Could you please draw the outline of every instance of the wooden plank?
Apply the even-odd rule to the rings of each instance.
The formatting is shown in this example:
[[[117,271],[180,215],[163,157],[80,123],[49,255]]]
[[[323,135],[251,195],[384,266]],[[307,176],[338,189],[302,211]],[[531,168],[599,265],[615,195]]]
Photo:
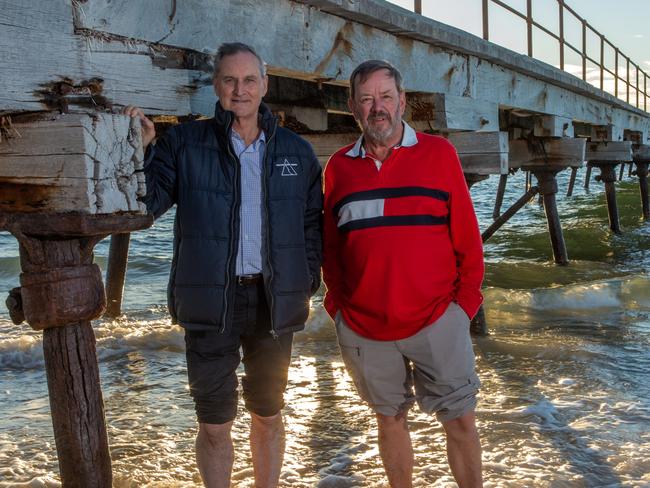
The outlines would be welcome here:
[[[20,137],[0,141],[0,183],[3,193],[0,210],[11,212],[60,212],[73,211],[85,213],[146,212],[144,205],[137,199],[145,194],[144,175],[138,171],[144,165],[139,122],[125,116],[101,114],[72,114],[58,116],[51,120],[13,125]]]
[[[196,69],[170,69],[171,58],[179,58],[175,65],[189,64],[180,51],[167,55],[162,48],[155,52],[148,44],[129,39],[113,40],[110,36],[96,37],[75,34],[73,27],[73,11],[85,8],[78,3],[59,0],[24,2],[17,0],[0,0],[0,21],[3,31],[0,41],[0,63],[3,67],[0,83],[0,113],[27,110],[93,109],[132,104],[143,107],[147,113],[185,114],[192,113],[212,114],[216,98],[210,85],[210,74]]]
[[[497,174],[508,174],[508,136],[507,132],[497,132],[453,132],[448,135],[448,139],[456,148],[464,172],[470,174],[484,175]]]
[[[72,108],[132,104],[143,106],[147,113],[189,114],[194,113],[212,114],[214,98],[210,84],[209,55],[221,42],[249,38],[269,64],[269,73],[344,85],[354,66],[369,58],[390,59],[403,72],[406,90],[443,93],[453,98],[481,100],[495,105],[566,117],[593,124],[611,123],[619,130],[630,129],[649,133],[650,121],[647,115],[539,61],[525,59],[460,31],[423,18],[412,17],[378,0],[348,3],[332,0],[321,3],[328,12],[289,0],[270,0],[253,8],[249,0],[199,0],[161,4],[158,0],[127,1],[90,0],[70,3],[66,0],[0,0],[0,23],[4,26],[0,42],[0,59],[5,67],[0,82],[0,111],[52,109],[68,103]],[[446,126],[476,129],[453,121]],[[72,87],[73,95],[60,93]]]
[[[510,168],[537,169],[544,168],[548,169],[572,167],[583,167],[585,159],[585,139],[573,138],[564,138],[560,139],[556,138],[541,138],[530,141],[521,139],[509,141],[509,164]]]
[[[416,93],[407,93],[407,107],[404,117],[415,129],[423,131],[438,130],[444,131],[452,130],[478,131],[476,130],[498,131],[499,127],[498,106],[493,103],[468,97],[462,97],[439,93],[432,94],[428,93],[414,92]]]
[[[591,142],[587,143],[585,159],[590,162],[595,161],[627,162],[632,161],[632,141],[609,141],[607,142]]]
[[[634,146],[633,151],[633,158],[634,162],[641,163],[650,163],[650,144],[644,144],[642,145],[638,145]]]
[[[545,115],[541,116],[535,116],[533,135],[537,137],[574,137],[574,130],[572,118],[553,115]]]

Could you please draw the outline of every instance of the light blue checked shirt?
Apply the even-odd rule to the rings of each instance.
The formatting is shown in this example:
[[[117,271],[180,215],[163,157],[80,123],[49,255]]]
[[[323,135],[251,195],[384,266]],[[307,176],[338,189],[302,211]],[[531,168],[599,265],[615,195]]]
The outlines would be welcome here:
[[[262,273],[262,258],[261,254],[262,244],[262,185],[263,163],[266,142],[263,130],[253,143],[246,147],[245,143],[235,130],[231,130],[231,142],[236,155],[239,159],[241,164],[241,195],[239,243],[236,261],[236,275],[242,275]]]

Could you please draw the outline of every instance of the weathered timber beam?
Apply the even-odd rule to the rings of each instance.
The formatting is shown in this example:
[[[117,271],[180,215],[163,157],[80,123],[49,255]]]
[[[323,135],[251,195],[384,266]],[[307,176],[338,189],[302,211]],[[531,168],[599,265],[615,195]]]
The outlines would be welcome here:
[[[632,142],[628,141],[605,141],[601,142],[588,142],[586,146],[585,160],[591,162],[602,162],[619,163],[632,161]]]
[[[405,12],[382,1],[368,0],[351,4],[334,1],[325,3],[336,5],[340,15],[291,0],[269,0],[253,10],[245,0],[197,0],[191,3],[175,2],[161,7],[159,0],[143,0],[139,2],[91,0],[69,3],[62,0],[26,2],[15,0],[0,0],[4,34],[0,40],[0,56],[8,67],[0,79],[0,112],[135,104],[145,108],[146,113],[186,115],[190,113],[213,114],[214,95],[210,84],[209,59],[218,44],[235,39],[259,39],[259,32],[275,33],[255,45],[269,64],[269,74],[344,85],[354,66],[367,58],[391,59],[403,72],[406,90],[443,93],[541,113],[555,114],[590,123],[612,123],[624,128],[649,132],[648,115],[555,68],[490,44],[463,32]],[[56,76],[50,70],[50,59],[58,59]],[[417,27],[415,34],[403,29],[405,23]],[[147,22],[134,22],[146,12]],[[451,34],[454,43],[441,42]],[[467,51],[466,44],[482,46]]]
[[[432,93],[412,92],[406,94],[407,102],[407,107],[404,118],[418,130],[427,131],[433,130],[446,131],[460,130],[467,131],[499,131],[499,119],[498,104],[462,96],[457,96],[440,93]]]
[[[448,136],[449,141],[454,145],[458,153],[464,172],[480,175],[501,174],[508,174],[508,134],[505,132],[450,132]]]
[[[137,171],[143,167],[143,155],[140,139],[139,121],[123,116],[97,113],[60,115],[48,120],[13,125],[19,136],[3,140],[0,144],[0,185],[3,191],[0,201],[0,210],[7,212],[60,212],[73,211],[93,214],[118,212],[145,212],[144,205],[137,200],[145,194],[144,175]]]
[[[584,164],[585,158],[585,140],[578,138],[531,138],[524,140],[513,140],[509,142],[509,164],[510,168],[536,169],[545,168],[555,168],[559,170],[569,167],[580,167]]]
[[[618,141],[622,141],[624,137],[624,127],[620,126],[616,126],[613,124],[606,124],[602,125],[591,125],[591,135],[590,140],[593,142]]]

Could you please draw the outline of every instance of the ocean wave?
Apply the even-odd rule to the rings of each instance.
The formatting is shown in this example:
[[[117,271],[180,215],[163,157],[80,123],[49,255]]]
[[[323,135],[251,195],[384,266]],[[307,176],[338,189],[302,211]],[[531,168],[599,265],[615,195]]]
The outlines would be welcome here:
[[[601,281],[527,290],[512,290],[493,287],[485,290],[486,305],[505,311],[514,309],[528,309],[532,311],[585,311],[592,315],[595,310],[620,309],[628,310],[632,309],[641,310],[650,309],[650,278],[646,275],[636,275],[623,279],[619,278]]]

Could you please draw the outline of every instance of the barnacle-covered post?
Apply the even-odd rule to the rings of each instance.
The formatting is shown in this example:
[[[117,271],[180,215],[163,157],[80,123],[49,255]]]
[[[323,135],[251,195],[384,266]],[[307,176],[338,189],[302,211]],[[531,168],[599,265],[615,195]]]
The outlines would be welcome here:
[[[152,221],[139,199],[145,191],[142,169],[143,160],[139,123],[126,117],[104,114],[71,114],[51,116],[44,120],[14,125],[15,137],[0,142],[0,229],[10,231],[19,241],[21,267],[20,288],[12,290],[6,302],[15,323],[25,321],[36,330],[43,330],[43,344],[53,427],[63,487],[87,487],[110,488],[112,483],[111,467],[93,330],[90,321],[100,316],[107,304],[100,269],[93,261],[93,246],[107,235],[127,232],[148,227]]]

